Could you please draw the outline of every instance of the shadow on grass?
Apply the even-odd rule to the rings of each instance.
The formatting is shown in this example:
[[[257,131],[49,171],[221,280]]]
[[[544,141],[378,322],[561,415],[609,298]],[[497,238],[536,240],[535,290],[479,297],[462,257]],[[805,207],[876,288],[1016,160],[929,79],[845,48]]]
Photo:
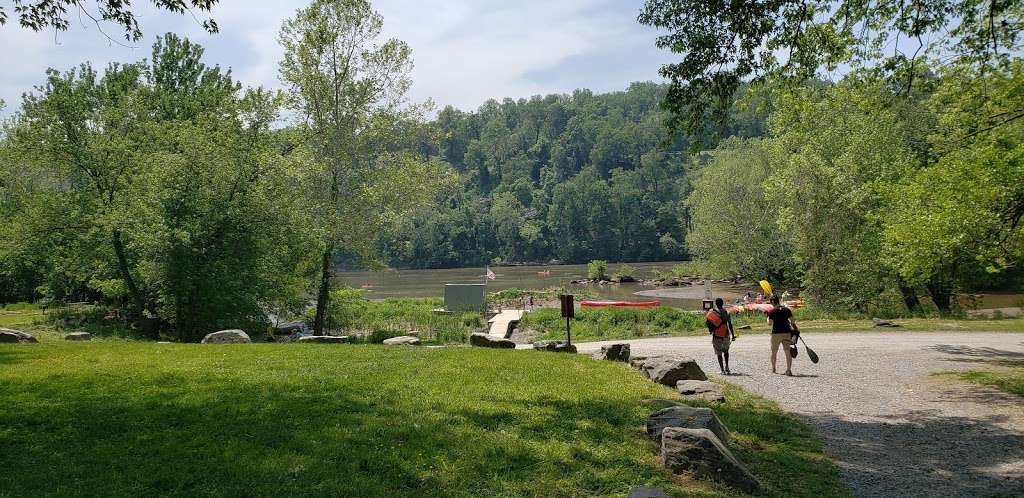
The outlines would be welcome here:
[[[753,395],[731,384],[724,384],[725,403],[693,403],[698,406],[705,406],[713,409],[732,434],[730,446],[737,457],[746,464],[764,485],[764,495],[782,497],[848,497],[849,493],[839,474],[837,467],[824,455],[821,441],[813,430],[792,415],[783,411],[773,402]]]
[[[866,421],[855,421],[829,414],[806,416],[807,421],[823,430],[830,441],[830,453],[842,469],[844,479],[851,484],[855,496],[992,496],[997,495],[1024,496],[1024,435],[1004,428],[1005,417],[973,418],[942,416],[936,411],[913,411],[890,418]]]
[[[585,381],[568,382],[565,391],[549,382],[537,385],[510,379],[512,389],[445,375],[506,375],[495,366],[489,372],[482,362],[515,361],[514,375],[533,380],[521,356],[477,352],[367,349],[277,349],[188,346],[113,345],[93,349],[57,348],[60,358],[36,358],[32,371],[6,372],[0,390],[0,496],[581,496],[624,495],[631,485],[650,484],[699,496],[725,496],[712,488],[683,486],[657,465],[652,445],[633,436],[644,414],[639,404],[623,402],[641,394],[620,395],[648,384],[630,381],[604,365],[585,363],[582,370],[616,386],[611,392],[581,389]],[[575,358],[543,364],[564,376],[580,367]],[[475,360],[474,368],[453,367],[450,360]]]

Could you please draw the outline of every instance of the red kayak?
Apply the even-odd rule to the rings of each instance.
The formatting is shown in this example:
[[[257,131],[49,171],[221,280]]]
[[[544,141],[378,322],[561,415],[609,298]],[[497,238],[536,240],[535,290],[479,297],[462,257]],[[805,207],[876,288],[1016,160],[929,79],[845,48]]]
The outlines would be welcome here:
[[[643,308],[652,307],[656,307],[661,305],[660,301],[640,301],[636,302],[628,301],[593,300],[592,300],[584,300],[580,302],[580,307],[639,307]]]

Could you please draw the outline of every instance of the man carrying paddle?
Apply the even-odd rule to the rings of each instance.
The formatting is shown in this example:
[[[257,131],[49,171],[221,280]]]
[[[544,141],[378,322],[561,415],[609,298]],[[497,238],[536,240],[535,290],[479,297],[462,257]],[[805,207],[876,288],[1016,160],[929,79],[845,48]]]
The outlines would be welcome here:
[[[716,298],[715,303],[715,307],[707,312],[705,316],[706,320],[706,324],[712,337],[712,344],[715,351],[722,374],[727,376],[731,373],[729,369],[729,350],[731,343],[736,338],[730,315],[724,308],[724,302],[722,298]]]
[[[770,300],[773,308],[768,314],[768,321],[771,327],[771,364],[772,372],[776,374],[776,359],[778,350],[780,345],[784,351],[786,362],[786,368],[785,375],[792,376],[791,367],[793,358],[790,352],[790,346],[796,344],[791,342],[795,339],[794,333],[797,329],[792,312],[788,307],[781,305],[778,297],[773,295]]]

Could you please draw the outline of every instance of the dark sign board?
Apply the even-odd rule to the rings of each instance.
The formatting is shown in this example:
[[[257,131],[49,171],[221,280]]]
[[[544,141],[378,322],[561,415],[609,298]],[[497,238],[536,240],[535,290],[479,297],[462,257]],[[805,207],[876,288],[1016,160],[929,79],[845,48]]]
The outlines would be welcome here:
[[[574,295],[560,295],[561,309],[561,316],[565,318],[574,318]]]

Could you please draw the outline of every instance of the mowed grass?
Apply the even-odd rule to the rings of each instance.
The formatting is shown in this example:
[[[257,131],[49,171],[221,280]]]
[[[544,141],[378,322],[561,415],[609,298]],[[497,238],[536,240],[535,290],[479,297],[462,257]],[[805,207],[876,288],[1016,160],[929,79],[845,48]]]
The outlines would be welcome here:
[[[641,401],[652,397],[678,397],[671,389],[651,383],[625,364],[597,361],[584,356],[536,352],[458,348],[433,349],[360,345],[309,345],[287,344],[215,345],[162,344],[113,340],[69,344],[48,338],[39,344],[0,344],[0,494],[5,497],[54,496],[624,496],[632,485],[661,485],[674,496],[736,496],[727,488],[670,474],[658,465],[657,448],[641,434],[646,416],[653,410]],[[823,457],[820,443],[811,431],[770,403],[729,386],[729,402],[717,410],[735,435],[734,449],[766,485],[767,496],[845,496],[835,465]]]
[[[993,386],[1003,391],[1020,396],[1024,397],[1024,367],[1015,367],[1011,368],[992,370],[973,370],[947,373],[942,375],[952,376],[966,382],[977,384]]]

